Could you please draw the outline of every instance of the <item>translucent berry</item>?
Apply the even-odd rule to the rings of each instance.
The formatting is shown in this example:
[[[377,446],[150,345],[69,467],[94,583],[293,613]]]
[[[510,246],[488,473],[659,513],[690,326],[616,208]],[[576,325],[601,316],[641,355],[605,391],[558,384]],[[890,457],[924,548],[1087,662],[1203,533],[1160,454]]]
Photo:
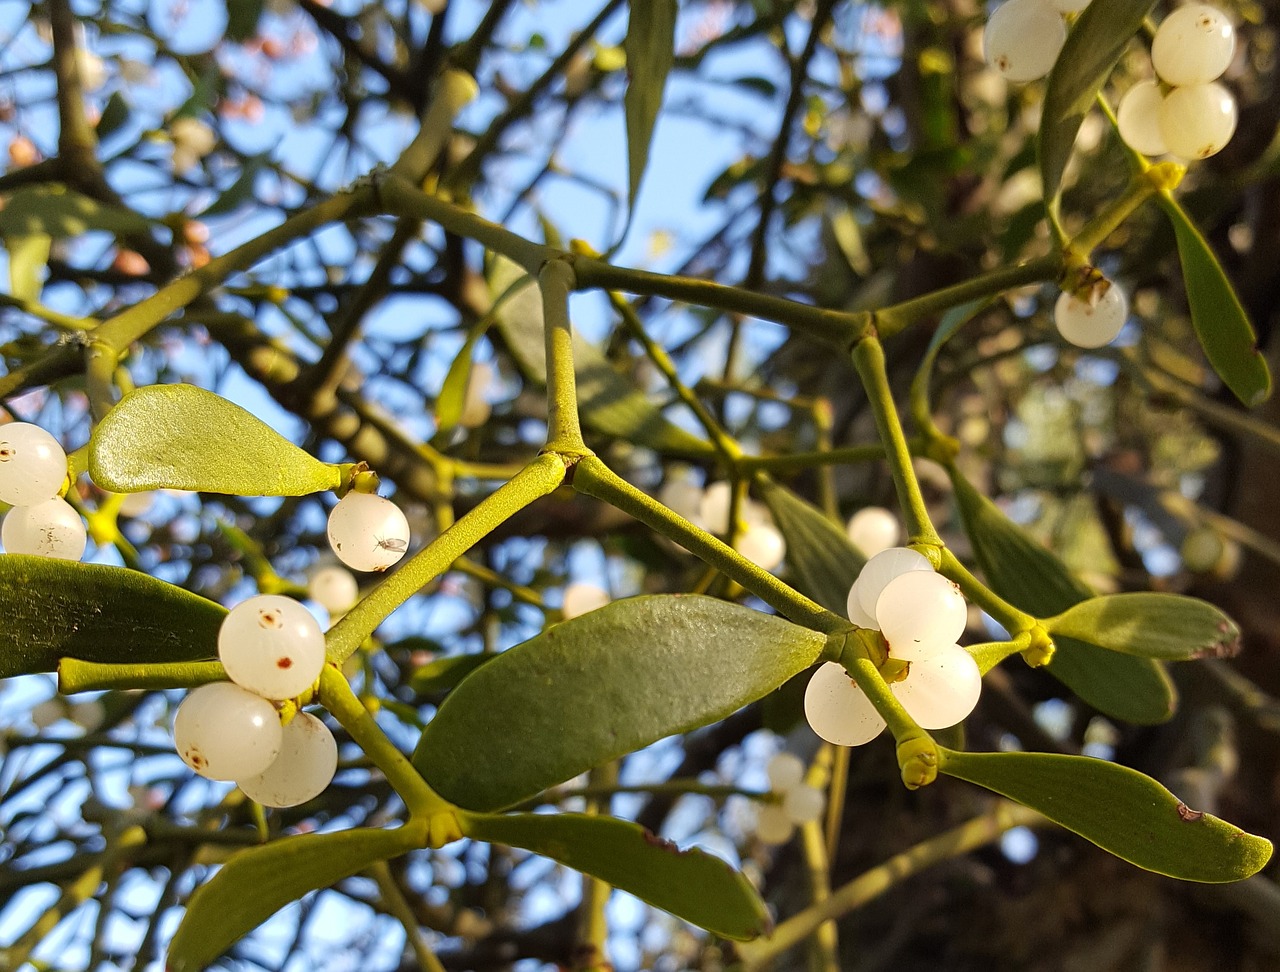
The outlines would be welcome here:
[[[858,576],[856,583],[860,605],[863,612],[872,618],[876,617],[876,606],[882,592],[889,582],[902,574],[912,571],[924,571],[933,572],[933,567],[923,555],[908,548],[895,547],[883,551],[870,559]],[[872,626],[879,627],[878,622]]]
[[[856,579],[848,594],[846,608],[848,618],[857,626],[865,628],[878,629],[878,623],[873,616],[862,609],[860,596],[861,590],[858,582]]]
[[[1061,336],[1070,343],[1078,347],[1089,349],[1101,347],[1113,341],[1123,328],[1128,312],[1127,298],[1122,288],[1113,283],[1093,306],[1066,292],[1059,296],[1054,309],[1054,323]]]
[[[901,529],[897,517],[889,510],[876,506],[869,506],[858,510],[849,520],[847,526],[847,534],[850,540],[864,556],[870,558],[896,545],[901,540]]]
[[[254,776],[238,780],[238,785],[244,793],[259,804],[279,808],[297,806],[318,796],[331,783],[336,771],[338,752],[335,738],[322,721],[309,713],[299,712],[290,723],[282,728],[280,753],[267,769]]]
[[[924,657],[938,648],[953,645],[963,633],[967,624],[968,606],[956,586],[940,574],[922,571],[911,571],[895,578],[885,587],[876,605],[876,617],[893,657],[911,661]]]
[[[939,648],[926,657],[911,663],[910,670],[905,680],[891,684],[890,688],[910,715],[923,729],[944,729],[959,723],[970,714],[976,705],[981,692],[981,674],[976,662],[965,650],[955,644]]]
[[[359,598],[358,584],[353,575],[343,567],[331,564],[316,568],[310,575],[307,586],[308,596],[331,614],[341,614],[350,609]]]
[[[789,752],[778,752],[768,762],[765,768],[771,791],[781,793],[802,783],[805,771],[805,764],[800,758]]]
[[[691,522],[700,522],[700,510],[704,494],[702,487],[683,479],[669,479],[661,488],[657,496],[658,500],[673,511]]]
[[[735,537],[734,548],[744,557],[763,569],[769,571],[775,570],[783,561],[786,551],[786,544],[780,532],[774,527],[765,523],[756,523],[749,526]]]
[[[331,511],[328,521],[328,536],[333,552],[348,566],[359,571],[383,571],[398,562],[407,551],[410,532],[407,520],[402,511],[391,501],[373,494],[354,491],[349,492]]]
[[[68,474],[67,457],[57,440],[44,429],[30,423],[14,422],[0,426],[0,501],[16,506],[31,506],[57,497]]]
[[[1149,156],[1161,156],[1169,151],[1160,128],[1159,116],[1164,97],[1159,85],[1152,81],[1142,81],[1130,88],[1121,99],[1117,112],[1117,122],[1120,135],[1127,145],[1136,151]]]
[[[583,582],[575,582],[566,586],[563,599],[562,612],[565,619],[577,617],[607,605],[611,599],[607,591],[596,585]]]
[[[1052,5],[1059,13],[1066,14],[1078,13],[1090,5],[1091,0],[1050,0]]]
[[[1050,73],[1065,41],[1067,32],[1062,17],[1047,0],[1008,0],[991,15],[984,32],[984,51],[986,62],[1011,82],[1022,83],[1042,78]]]
[[[732,485],[726,481],[718,481],[708,485],[703,493],[700,503],[698,517],[703,528],[713,533],[724,534],[728,532],[730,511],[732,496]]]
[[[270,702],[230,682],[215,682],[195,688],[180,705],[175,718],[174,735],[176,750],[188,766],[204,777],[217,780],[234,780],[252,777],[266,770],[280,753],[283,732],[276,710]]]
[[[811,822],[820,818],[825,808],[825,793],[819,788],[801,784],[789,788],[785,793],[782,806],[791,823],[799,825]]]
[[[807,720],[815,733],[826,741],[837,745],[854,746],[870,742],[882,732],[886,724],[865,694],[849,677],[842,665],[828,661],[814,673],[806,689],[804,707]]]
[[[79,560],[85,551],[87,540],[86,527],[79,514],[62,498],[54,498],[29,506],[16,506],[5,516],[0,528],[0,541],[8,553],[72,560]]]
[[[1237,106],[1233,95],[1220,83],[1212,82],[1175,88],[1164,98],[1159,115],[1160,129],[1170,152],[1183,159],[1192,160],[1208,158],[1222,150],[1230,140],[1235,131],[1237,120]]]
[[[757,809],[756,830],[756,837],[763,843],[769,845],[778,845],[788,842],[794,830],[793,825],[784,808],[780,804],[760,804]]]
[[[1235,48],[1235,36],[1232,24],[1223,12],[1205,4],[1191,4],[1174,10],[1158,27],[1152,45],[1152,63],[1159,76],[1170,85],[1181,86],[1205,84],[1221,77],[1231,63]]]
[[[231,680],[240,686],[266,699],[282,700],[296,697],[308,689],[319,677],[325,661],[324,636],[315,618],[298,602],[280,595],[258,595],[234,607],[222,622],[218,637],[219,657]]]

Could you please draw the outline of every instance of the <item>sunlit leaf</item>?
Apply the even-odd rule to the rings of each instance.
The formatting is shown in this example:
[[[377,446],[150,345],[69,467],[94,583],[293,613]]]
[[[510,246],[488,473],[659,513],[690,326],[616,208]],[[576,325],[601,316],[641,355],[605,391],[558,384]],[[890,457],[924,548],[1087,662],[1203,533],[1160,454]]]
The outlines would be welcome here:
[[[1002,753],[964,753],[943,750],[939,771],[984,787],[1034,809],[1113,854],[1147,870],[1184,880],[1214,883],[1240,880],[1259,871],[1271,856],[1272,844],[1213,816],[1190,809],[1158,782],[1132,769],[1111,762],[1087,757],[1016,752]]]
[[[1214,369],[1240,401],[1249,407],[1255,407],[1267,399],[1271,391],[1271,378],[1266,360],[1259,349],[1254,329],[1230,281],[1206,240],[1178,203],[1167,193],[1156,197],[1171,220],[1175,232],[1193,325],[1206,355]]]
[[[796,589],[839,616],[845,617],[849,590],[866,561],[848,539],[846,531],[832,521],[819,510],[786,488],[770,481],[764,485],[762,493],[776,524],[786,541],[787,549],[787,562],[794,574],[793,582]]]
[[[1072,152],[1077,134],[1102,85],[1154,6],[1156,0],[1106,0],[1090,4],[1080,15],[1072,29],[1048,79],[1039,134],[1039,157],[1045,202],[1056,215],[1063,173]]]
[[[956,469],[951,470],[958,505],[976,560],[992,589],[1019,609],[1041,618],[1052,617],[1093,596],[1090,590],[1072,576],[1060,559],[1042,546],[964,479]],[[1112,717],[1141,725],[1166,721],[1176,706],[1176,692],[1166,673],[1154,660],[1118,653],[1065,636],[1053,639],[1057,650],[1047,670],[1085,701]]]
[[[102,663],[179,662],[215,657],[217,633],[226,612],[220,605],[138,571],[116,567],[4,553],[0,560],[0,677],[56,670],[60,659],[67,657]]]
[[[817,660],[825,645],[825,636],[747,608],[703,596],[649,596],[623,600],[558,625],[487,662],[458,685],[425,729],[413,758],[421,774],[444,797],[471,810],[496,810],[529,798],[584,771],[671,735],[713,723],[772,691]]]
[[[767,932],[771,922],[763,903],[747,879],[723,860],[696,849],[683,851],[634,823],[603,816],[559,813],[553,814],[468,815],[464,826],[470,837],[530,850],[590,875],[711,932],[732,940],[749,940]]]
[[[9,236],[6,240],[9,258],[10,294],[16,299],[26,301],[38,301],[43,287],[44,271],[48,261],[53,239],[45,233],[29,233],[31,234]]]
[[[1065,636],[1119,652],[1164,660],[1181,660],[1235,655],[1240,648],[1240,632],[1230,618],[1214,605],[1195,598],[1165,593],[1137,592],[1093,597],[1046,621],[1046,627],[1054,637]]]
[[[149,385],[127,394],[96,427],[90,441],[89,464],[90,473],[96,485],[119,493],[165,488],[243,495],[299,495],[336,488],[340,481],[339,467],[316,460],[240,406],[193,385]]]
[[[418,844],[418,840],[411,830],[350,830],[337,833],[290,836],[263,846],[237,852],[212,878],[194,892],[169,947],[166,972],[204,972],[227,948],[283,907],[313,890],[331,886],[381,860],[401,855]]]
[[[628,158],[628,208],[633,207],[648,161],[653,132],[662,103],[666,80],[674,60],[675,28],[678,11],[676,0],[630,0],[628,29],[624,43],[628,73],[628,82],[624,100]]]

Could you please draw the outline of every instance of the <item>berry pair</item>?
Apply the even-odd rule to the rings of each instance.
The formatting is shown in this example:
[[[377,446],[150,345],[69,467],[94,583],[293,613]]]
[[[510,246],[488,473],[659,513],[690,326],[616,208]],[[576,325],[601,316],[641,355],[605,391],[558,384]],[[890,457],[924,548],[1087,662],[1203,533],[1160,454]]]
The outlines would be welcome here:
[[[325,662],[324,636],[315,620],[300,603],[278,595],[258,595],[237,606],[225,617],[218,636],[218,655],[231,681],[207,684],[192,691],[179,707],[174,726],[175,747],[182,758],[194,771],[210,779],[234,781],[249,797],[266,806],[285,807],[304,803],[323,791],[336,771],[337,747],[332,735],[320,720],[302,711],[283,727],[275,703],[296,697],[307,691],[319,677]]]
[[[725,535],[729,533],[733,486],[727,481],[713,482],[704,489],[682,478],[673,478],[664,485],[658,495],[659,501],[694,524],[712,533]],[[774,524],[768,508],[748,498],[739,509],[743,527],[736,532],[733,544],[735,551],[766,571],[776,570],[783,562],[786,552],[785,540]]]
[[[0,540],[8,553],[77,560],[83,555],[87,542],[87,534],[84,522],[74,508],[59,496],[68,474],[67,456],[56,439],[44,429],[29,423],[17,422],[0,426],[0,500],[13,506],[0,525]]]
[[[924,729],[948,728],[966,718],[976,705],[981,689],[981,674],[971,655],[955,643],[965,631],[968,607],[952,582],[937,574],[924,556],[907,548],[891,548],[870,559],[850,590],[847,607],[850,620],[862,627],[878,629],[885,636],[890,658],[908,662],[907,676],[889,687],[910,716]],[[839,663],[827,662],[813,675],[805,694],[805,712],[811,727],[821,738],[838,745],[861,745],[877,737],[887,725],[870,701]]]
[[[764,803],[759,806],[756,818],[756,836],[764,844],[778,845],[789,841],[795,827],[818,820],[825,808],[825,795],[822,789],[804,783],[805,765],[796,755],[782,751],[771,758],[766,767],[771,792],[777,796],[777,802]]]

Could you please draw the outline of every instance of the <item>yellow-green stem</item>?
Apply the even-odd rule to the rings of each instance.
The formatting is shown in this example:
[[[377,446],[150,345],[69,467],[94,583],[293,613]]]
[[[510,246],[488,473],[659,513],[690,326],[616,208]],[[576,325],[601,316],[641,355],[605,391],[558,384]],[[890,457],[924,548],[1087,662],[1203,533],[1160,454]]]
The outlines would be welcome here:
[[[539,275],[544,317],[547,383],[548,431],[546,451],[564,454],[581,454],[587,451],[582,435],[578,407],[574,364],[572,327],[569,315],[568,299],[576,284],[571,264],[566,259],[553,259],[546,263]]]

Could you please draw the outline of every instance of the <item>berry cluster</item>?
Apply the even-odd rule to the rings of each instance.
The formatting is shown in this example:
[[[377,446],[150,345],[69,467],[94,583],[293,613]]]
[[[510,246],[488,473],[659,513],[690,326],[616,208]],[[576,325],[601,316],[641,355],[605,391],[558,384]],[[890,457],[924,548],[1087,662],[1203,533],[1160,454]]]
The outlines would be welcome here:
[[[848,617],[857,625],[882,631],[891,658],[908,663],[905,677],[889,687],[913,719],[924,729],[945,729],[965,719],[976,705],[981,689],[981,673],[971,655],[956,643],[966,628],[968,608],[956,586],[934,571],[925,556],[907,548],[890,548],[872,558],[854,582],[848,597]],[[862,745],[878,736],[886,724],[870,701],[839,663],[827,662],[814,674],[805,692],[805,712],[811,727],[822,738],[837,745]]]
[[[324,637],[317,622],[300,603],[279,595],[258,595],[230,610],[218,634],[218,655],[231,681],[207,684],[192,691],[178,708],[174,726],[175,745],[181,758],[197,773],[209,779],[233,781],[250,797],[265,806],[286,807],[304,803],[324,791],[336,772],[337,746],[333,736],[319,719],[300,711],[283,727],[275,703],[303,695],[319,677],[325,662]]]
[[[13,506],[0,525],[0,541],[9,553],[77,560],[83,555],[87,541],[86,527],[76,510],[60,496],[68,471],[67,456],[55,438],[44,429],[30,423],[16,422],[0,426],[0,500]]]
[[[1231,64],[1235,51],[1234,26],[1223,12],[1205,4],[1193,4],[1177,9],[1162,22],[1155,35],[1151,54],[1153,67],[1164,86],[1154,81],[1139,82],[1124,95],[1118,107],[1117,120],[1121,136],[1132,149],[1150,156],[1171,154],[1187,160],[1204,159],[1221,151],[1233,135],[1238,118],[1234,96],[1218,80]]]
[[[991,14],[984,31],[984,55],[986,62],[1010,82],[1023,83],[1041,79],[1050,73],[1066,40],[1067,30],[1063,15],[1079,12],[1089,5],[1089,0],[1008,0]]]
[[[756,818],[756,835],[763,844],[779,845],[789,841],[795,827],[818,820],[825,808],[825,795],[822,789],[804,783],[805,766],[802,760],[788,752],[781,752],[772,757],[766,767],[771,792],[777,800],[760,805]]]
[[[733,486],[727,481],[713,482],[704,489],[682,478],[673,478],[664,485],[658,495],[659,501],[694,524],[710,532],[722,535],[729,533]],[[774,524],[771,514],[766,506],[748,498],[740,505],[741,528],[735,534],[733,545],[737,552],[763,569],[769,571],[776,570],[783,562],[786,552],[785,540]]]

